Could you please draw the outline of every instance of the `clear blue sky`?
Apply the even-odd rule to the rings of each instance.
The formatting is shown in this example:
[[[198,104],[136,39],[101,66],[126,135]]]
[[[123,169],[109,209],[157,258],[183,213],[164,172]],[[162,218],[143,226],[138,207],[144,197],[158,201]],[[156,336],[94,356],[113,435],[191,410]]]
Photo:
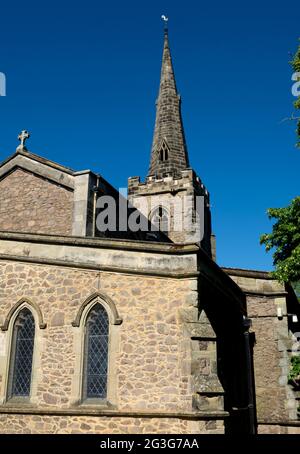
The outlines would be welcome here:
[[[265,212],[268,207],[284,206],[299,193],[300,152],[295,147],[295,125],[281,120],[292,113],[291,74],[289,52],[295,52],[300,34],[300,1],[279,2],[266,0],[232,1],[121,1],[104,2],[99,0],[71,1],[12,1],[1,4],[0,33],[0,71],[7,75],[7,97],[0,97],[0,160],[4,159],[16,149],[18,132],[26,128],[33,134],[27,146],[31,151],[78,170],[89,168],[100,173],[118,188],[127,186],[127,176],[140,175],[144,177],[147,172],[153,129],[163,41],[161,14],[169,15],[170,41],[178,87],[182,97],[183,115],[191,163],[211,193],[213,225],[217,238],[217,252],[219,265],[270,270],[273,261],[259,244],[259,235],[272,229]]]

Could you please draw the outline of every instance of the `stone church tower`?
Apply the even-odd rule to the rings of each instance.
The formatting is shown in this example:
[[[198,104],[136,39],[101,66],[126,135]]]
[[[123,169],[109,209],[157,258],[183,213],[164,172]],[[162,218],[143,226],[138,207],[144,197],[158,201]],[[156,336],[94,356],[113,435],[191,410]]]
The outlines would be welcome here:
[[[204,250],[211,256],[215,256],[214,239],[211,233],[211,217],[209,205],[209,195],[200,178],[190,166],[181,112],[181,98],[177,90],[169,43],[168,30],[164,31],[164,42],[159,93],[156,105],[156,119],[148,174],[145,182],[142,184],[139,177],[128,178],[128,193],[130,202],[142,212],[150,221],[154,225],[167,232],[168,237],[176,243],[200,242]]]

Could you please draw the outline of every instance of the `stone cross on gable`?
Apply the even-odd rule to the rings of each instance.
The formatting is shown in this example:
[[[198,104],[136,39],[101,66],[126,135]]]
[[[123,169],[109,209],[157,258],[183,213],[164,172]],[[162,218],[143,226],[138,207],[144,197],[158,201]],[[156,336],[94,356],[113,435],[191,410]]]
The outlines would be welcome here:
[[[23,130],[18,136],[18,138],[20,141],[21,142],[17,149],[26,149],[25,144],[26,141],[30,136],[29,132],[25,130]]]

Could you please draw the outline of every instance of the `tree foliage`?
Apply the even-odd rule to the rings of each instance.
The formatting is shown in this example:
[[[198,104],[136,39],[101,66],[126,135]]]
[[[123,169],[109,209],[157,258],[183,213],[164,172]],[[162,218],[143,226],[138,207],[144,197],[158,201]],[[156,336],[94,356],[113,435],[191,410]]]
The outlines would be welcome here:
[[[300,278],[300,197],[296,197],[289,206],[282,208],[270,208],[268,212],[269,219],[274,219],[275,221],[273,226],[272,233],[262,235],[259,243],[264,244],[267,252],[273,249],[275,250],[273,254],[273,262],[275,266],[274,277],[282,282],[297,282]]]
[[[300,303],[300,281],[296,281],[298,282],[294,282],[293,285],[294,290],[299,301]]]
[[[300,44],[298,48],[298,49],[292,61],[291,62],[292,68],[293,66],[294,73],[300,73]],[[297,124],[297,131],[296,129],[297,134],[297,138],[298,140],[296,145],[300,148],[300,119],[298,119]],[[295,110],[296,109],[300,110],[300,94],[294,103]],[[300,80],[299,76],[298,78],[298,82]]]
[[[293,385],[293,386],[298,388],[300,385],[300,356],[292,356],[291,358],[290,371],[288,377],[288,382]]]

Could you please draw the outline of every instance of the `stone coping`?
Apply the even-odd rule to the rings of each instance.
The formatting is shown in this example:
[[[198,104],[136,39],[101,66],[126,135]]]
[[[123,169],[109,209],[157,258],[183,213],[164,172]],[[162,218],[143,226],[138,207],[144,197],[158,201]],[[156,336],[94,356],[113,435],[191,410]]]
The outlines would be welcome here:
[[[5,164],[14,159],[17,155],[22,155],[37,162],[48,166],[69,174],[72,175],[75,173],[71,168],[64,166],[55,162],[42,157],[33,153],[28,150],[17,150],[17,151],[1,162],[0,163],[0,167],[4,166]]]
[[[33,153],[28,150],[18,150],[0,163],[0,178],[2,178],[8,173],[18,167],[48,179],[68,188],[74,189],[74,177],[75,177],[87,174],[99,177],[102,183],[117,192],[117,190],[107,181],[100,175],[88,169],[76,171],[66,166],[62,165]]]
[[[176,271],[157,271],[149,270],[134,269],[123,267],[122,268],[110,266],[92,265],[88,263],[82,262],[69,262],[65,260],[56,260],[36,258],[27,257],[11,255],[5,255],[0,253],[0,260],[20,262],[43,265],[57,266],[90,270],[102,272],[108,272],[122,274],[129,274],[146,276],[153,277],[165,277],[177,279],[188,278],[194,278],[199,277],[200,273],[196,271],[186,272],[181,273]]]
[[[275,291],[273,292],[261,290],[260,292],[259,290],[255,291],[249,290],[242,287],[241,287],[246,295],[249,296],[256,296],[260,297],[262,296],[266,298],[285,297],[289,294],[288,293],[287,291]]]
[[[174,412],[158,411],[146,411],[124,410],[112,410],[89,407],[76,407],[63,409],[51,408],[41,408],[22,405],[24,406],[0,406],[0,414],[14,414],[48,416],[83,416],[106,417],[117,417],[140,418],[161,418],[184,419],[196,420],[207,419],[223,419],[229,416],[229,413],[225,411],[213,411],[209,412],[205,411],[189,412],[172,411]]]
[[[233,268],[221,267],[224,272],[230,275],[244,277],[260,279],[275,280],[277,280],[276,279],[272,277],[271,272],[254,270],[247,269]]]
[[[153,244],[142,243],[137,241],[101,239],[33,234],[6,232],[0,232],[0,260],[10,260],[32,263],[90,269],[98,271],[106,271],[157,276],[184,277],[198,277],[198,252],[201,251],[197,245],[175,245],[167,243]]]
[[[19,168],[23,170],[48,180],[54,182],[60,186],[66,187],[71,190],[74,190],[74,175],[71,173],[61,169],[56,166],[50,165],[45,162],[38,161],[30,156],[28,156],[22,153],[16,153],[13,158],[5,162],[0,165],[0,179],[3,179],[8,174]]]
[[[79,237],[54,235],[27,233],[0,231],[0,239],[35,243],[78,246],[107,249],[115,249],[130,250],[148,252],[153,252],[167,254],[185,254],[198,252],[200,248],[197,244],[193,243],[184,244],[144,242],[137,240],[111,239],[107,238]]]
[[[300,427],[300,420],[269,420],[271,421],[265,420],[258,420],[258,425],[272,425],[289,426],[293,426]]]

